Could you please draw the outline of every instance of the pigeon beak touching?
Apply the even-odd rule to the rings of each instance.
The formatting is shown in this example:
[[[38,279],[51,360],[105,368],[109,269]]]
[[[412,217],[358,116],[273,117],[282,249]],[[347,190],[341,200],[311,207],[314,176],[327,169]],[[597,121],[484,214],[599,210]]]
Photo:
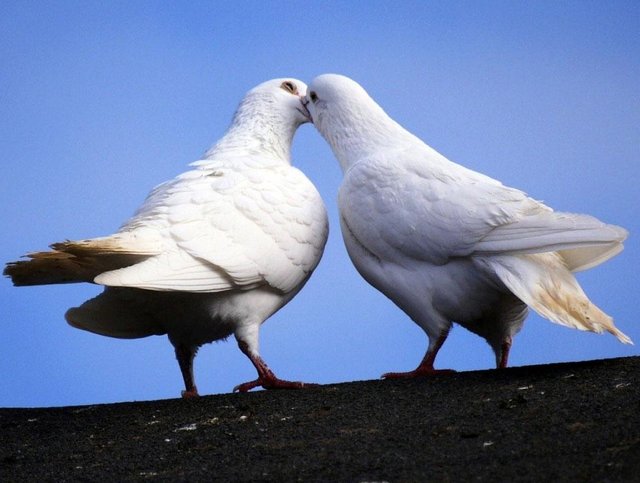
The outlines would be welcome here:
[[[307,107],[307,106],[309,102],[308,98],[305,96],[301,95],[300,98],[301,108],[298,108],[298,110],[309,122],[313,123],[313,120],[310,112]]]

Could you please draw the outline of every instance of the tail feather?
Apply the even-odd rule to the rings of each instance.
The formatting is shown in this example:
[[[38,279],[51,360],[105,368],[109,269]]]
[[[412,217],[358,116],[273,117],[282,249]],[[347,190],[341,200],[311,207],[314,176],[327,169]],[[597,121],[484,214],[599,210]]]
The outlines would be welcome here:
[[[507,254],[516,255],[551,252],[559,252],[570,271],[574,272],[588,269],[606,261],[622,251],[624,241],[629,234],[626,230],[618,226],[606,224],[593,217],[586,215],[547,211],[543,211],[533,215],[524,217],[516,222],[498,226],[484,237],[475,247],[476,254],[483,256],[492,255],[498,256]]]
[[[159,249],[155,243],[142,243],[132,234],[117,234],[112,237],[108,237],[76,241],[68,241],[57,243],[51,245],[52,251],[34,252],[26,255],[27,260],[22,260],[8,263],[5,268],[3,274],[11,278],[15,286],[21,286],[86,282],[92,282],[101,273],[129,266],[139,262],[156,253]]]
[[[514,294],[542,316],[556,323],[576,329],[598,333],[609,332],[624,344],[632,344],[631,339],[614,326],[614,320],[589,300],[564,262],[561,255],[554,252],[549,253],[492,257],[483,259]]]
[[[160,243],[156,236],[148,236],[149,234],[145,231],[143,236],[135,232],[123,232],[115,234],[111,236],[80,240],[67,240],[63,242],[54,243],[50,247],[55,251],[63,252],[79,256],[84,256],[91,255],[96,256],[119,255],[130,255],[149,256],[157,254],[161,249]]]
[[[620,253],[623,249],[623,242],[614,242],[607,245],[602,245],[582,247],[558,251],[567,266],[571,272],[583,271],[594,267],[604,262]]]
[[[98,296],[88,300],[80,306],[69,309],[64,316],[71,326],[104,336],[127,339],[140,338],[152,335],[161,335],[167,332],[155,318],[153,312],[149,312],[148,307],[153,305],[153,299],[146,300],[154,294],[108,287]]]
[[[18,261],[8,263],[4,269],[3,274],[11,278],[15,286],[23,286],[49,284],[73,283],[86,281],[87,282],[92,281],[97,274],[91,270],[79,264],[75,256],[63,252],[54,251],[50,252],[36,252],[25,255],[29,260]]]

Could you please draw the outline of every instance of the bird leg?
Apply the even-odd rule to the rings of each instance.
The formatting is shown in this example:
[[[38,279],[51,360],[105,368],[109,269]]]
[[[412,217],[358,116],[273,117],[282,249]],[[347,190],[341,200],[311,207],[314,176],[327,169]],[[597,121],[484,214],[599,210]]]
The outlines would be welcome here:
[[[308,387],[317,386],[317,384],[306,383],[302,382],[281,380],[273,373],[262,358],[258,355],[251,352],[247,343],[239,339],[238,344],[240,349],[252,362],[258,373],[258,377],[256,380],[237,385],[234,389],[234,392],[246,392],[256,387],[261,386],[265,389],[298,389]]]
[[[442,331],[435,344],[433,347],[428,349],[423,359],[415,370],[407,372],[392,372],[383,374],[381,377],[385,379],[392,379],[409,378],[429,376],[439,374],[454,373],[454,370],[446,369],[434,369],[433,365],[438,352],[444,343],[449,333],[449,329]]]
[[[176,357],[181,371],[185,386],[185,390],[181,392],[182,398],[187,399],[200,397],[194,382],[193,369],[193,361],[197,351],[197,348],[181,345],[176,345],[175,348]]]
[[[502,341],[500,356],[498,361],[497,368],[502,369],[507,367],[509,354],[512,343],[512,337],[507,337]]]

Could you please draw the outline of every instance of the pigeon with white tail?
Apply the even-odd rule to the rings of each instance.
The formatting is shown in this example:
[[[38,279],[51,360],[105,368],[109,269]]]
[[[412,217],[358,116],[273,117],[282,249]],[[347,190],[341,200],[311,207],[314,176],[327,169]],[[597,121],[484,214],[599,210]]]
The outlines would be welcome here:
[[[436,373],[434,361],[454,322],[485,338],[495,353],[497,367],[506,367],[514,335],[521,329],[529,307],[553,322],[581,330],[611,333],[624,343],[631,343],[630,339],[614,326],[613,320],[589,300],[572,274],[599,265],[620,252],[627,234],[623,228],[605,224],[590,216],[556,212],[517,189],[510,188],[491,178],[450,161],[391,119],[358,83],[342,75],[326,74],[314,79],[308,88],[307,105],[315,126],[331,147],[344,173],[338,199],[342,232],[350,258],[361,275],[396,304],[426,332],[429,342],[425,357],[415,370],[403,373],[387,373],[383,377],[412,377]]]
[[[259,355],[258,343],[261,324],[294,297],[308,280],[321,258],[328,233],[327,214],[321,198],[313,185],[303,173],[291,165],[290,148],[297,128],[310,119],[302,101],[307,85],[295,79],[275,79],[259,85],[248,92],[238,107],[228,131],[190,170],[155,188],[135,214],[113,236],[55,243],[50,251],[27,254],[28,260],[9,263],[4,272],[17,285],[31,285],[90,282],[106,286],[101,294],[66,313],[66,319],[72,326],[102,335],[121,338],[135,338],[166,334],[174,347],[185,385],[184,397],[198,396],[193,374],[193,360],[200,345],[234,335],[241,350],[252,362],[258,373],[258,379],[237,386],[235,390],[246,391],[258,386],[266,388],[301,388],[305,383],[279,380]]]

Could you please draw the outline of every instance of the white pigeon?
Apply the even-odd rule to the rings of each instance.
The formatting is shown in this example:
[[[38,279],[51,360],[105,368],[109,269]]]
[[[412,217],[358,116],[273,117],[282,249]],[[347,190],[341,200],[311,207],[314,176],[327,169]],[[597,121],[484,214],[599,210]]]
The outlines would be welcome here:
[[[65,316],[69,325],[102,335],[121,338],[135,338],[166,334],[174,347],[185,384],[184,398],[198,396],[193,374],[193,359],[200,345],[234,335],[240,348],[257,369],[258,379],[237,386],[235,390],[244,392],[258,386],[266,388],[301,388],[305,383],[279,380],[259,355],[258,341],[260,325],[293,298],[308,280],[321,258],[328,233],[327,214],[320,195],[306,176],[291,164],[290,148],[297,128],[310,119],[302,101],[307,86],[297,79],[274,79],[259,85],[247,93],[238,108],[227,132],[190,170],[155,188],[135,214],[112,236],[51,244],[53,251],[30,253],[27,261],[9,262],[4,273],[12,278],[15,285],[29,285],[88,282],[107,286],[100,295],[67,312]]]
[[[506,367],[513,336],[519,331],[527,314],[527,305],[553,322],[581,330],[612,333],[623,343],[631,343],[630,339],[615,327],[611,318],[589,301],[571,273],[600,264],[620,252],[627,232],[619,227],[605,224],[590,216],[556,212],[522,192],[450,161],[392,120],[358,83],[342,75],[326,74],[314,79],[308,89],[306,104],[315,126],[331,147],[345,174],[338,197],[342,233],[350,258],[361,275],[402,309],[426,332],[430,342],[425,357],[415,370],[407,373],[388,373],[382,377],[410,377],[435,373],[433,362],[454,321],[485,338],[495,353],[497,367]]]

